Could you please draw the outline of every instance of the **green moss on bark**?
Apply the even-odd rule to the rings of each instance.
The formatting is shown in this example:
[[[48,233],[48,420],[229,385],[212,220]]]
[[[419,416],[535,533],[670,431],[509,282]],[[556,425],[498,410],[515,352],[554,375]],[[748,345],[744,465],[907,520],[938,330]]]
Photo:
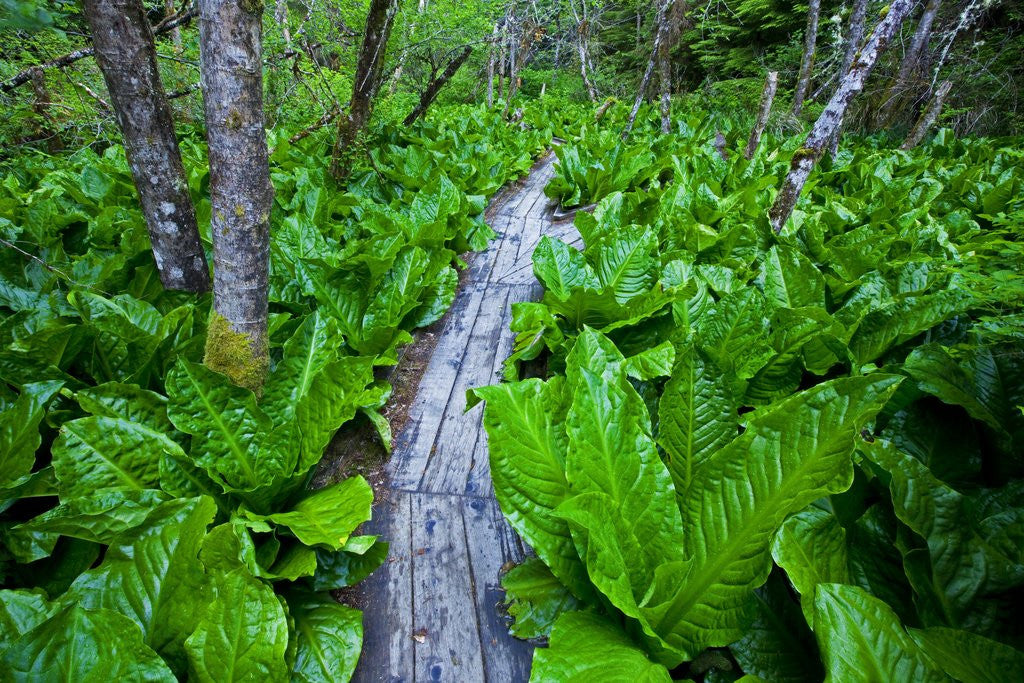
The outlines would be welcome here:
[[[204,362],[208,368],[226,375],[237,385],[251,390],[260,397],[269,369],[269,357],[265,340],[255,340],[245,333],[235,332],[225,318],[216,312],[211,312],[205,349]]]

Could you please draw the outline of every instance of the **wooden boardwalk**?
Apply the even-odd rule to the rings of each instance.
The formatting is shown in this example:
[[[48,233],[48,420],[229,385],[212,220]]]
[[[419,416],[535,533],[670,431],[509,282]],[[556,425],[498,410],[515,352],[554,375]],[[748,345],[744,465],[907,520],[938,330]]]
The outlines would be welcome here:
[[[442,331],[388,465],[389,491],[375,507],[373,520],[362,532],[379,535],[391,543],[389,561],[360,586],[365,628],[363,654],[353,680],[362,682],[435,681],[514,683],[528,680],[533,647],[510,636],[498,606],[503,599],[499,577],[502,566],[523,560],[525,548],[502,516],[494,498],[480,406],[466,413],[466,389],[497,382],[504,359],[511,353],[514,337],[509,329],[512,302],[535,300],[542,291],[532,273],[532,252],[543,233],[578,242],[578,235],[570,223],[552,224],[550,206],[542,190],[552,176],[553,155],[538,164],[524,183],[498,200],[489,212],[491,226],[499,233],[488,250],[474,256],[467,277],[442,325]]]

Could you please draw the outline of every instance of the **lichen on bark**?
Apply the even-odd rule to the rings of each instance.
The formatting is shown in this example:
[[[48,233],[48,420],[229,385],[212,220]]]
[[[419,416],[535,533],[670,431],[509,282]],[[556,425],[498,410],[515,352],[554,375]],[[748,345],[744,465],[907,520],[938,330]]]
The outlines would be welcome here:
[[[226,375],[234,384],[252,390],[259,398],[269,370],[269,357],[266,339],[256,339],[245,333],[235,331],[226,318],[214,311],[210,315],[204,355],[204,363],[208,368]]]

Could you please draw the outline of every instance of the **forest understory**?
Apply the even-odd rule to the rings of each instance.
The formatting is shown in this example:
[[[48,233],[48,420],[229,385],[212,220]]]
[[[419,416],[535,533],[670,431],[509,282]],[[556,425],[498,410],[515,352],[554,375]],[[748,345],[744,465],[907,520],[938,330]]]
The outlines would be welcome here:
[[[281,0],[259,3],[224,0],[0,0],[0,681],[349,681],[374,654],[364,649],[364,623],[389,619],[388,606],[357,587],[395,563],[397,539],[364,530],[391,493],[387,458],[409,446],[443,331],[460,322],[459,295],[493,285],[473,265],[509,238],[501,203],[534,179],[535,238],[502,263],[509,274],[523,260],[543,290],[535,300],[511,298],[499,335],[465,337],[498,349],[479,386],[450,383],[447,411],[466,413],[487,452],[480,498],[491,496],[531,556],[486,580],[502,587],[501,619],[533,649],[529,681],[1024,681],[1024,206],[1024,4],[1014,0],[737,0],[729,3],[478,0]],[[438,668],[390,671],[393,680],[461,680],[459,663],[476,657],[487,680],[504,678],[481,651],[443,653]],[[439,634],[416,627],[401,638],[421,658]]]

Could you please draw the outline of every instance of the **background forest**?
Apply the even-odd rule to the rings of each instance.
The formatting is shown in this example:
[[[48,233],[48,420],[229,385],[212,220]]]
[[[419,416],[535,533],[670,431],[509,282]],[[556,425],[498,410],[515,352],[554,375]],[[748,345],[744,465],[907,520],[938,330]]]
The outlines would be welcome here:
[[[531,256],[544,297],[510,307],[514,346],[498,383],[468,392],[484,409],[494,491],[504,516],[537,555],[503,575],[512,634],[537,644],[531,680],[999,681],[1024,679],[1024,352],[1024,150],[1024,3],[1011,0],[733,0],[726,2],[211,0],[0,0],[0,680],[349,680],[361,655],[364,615],[337,598],[387,561],[389,540],[357,531],[371,516],[374,490],[360,474],[320,467],[340,428],[360,427],[391,448],[389,369],[404,347],[451,308],[471,255],[496,237],[484,214],[491,198],[549,153],[556,158],[544,193],[573,219],[583,248],[543,235]]]

